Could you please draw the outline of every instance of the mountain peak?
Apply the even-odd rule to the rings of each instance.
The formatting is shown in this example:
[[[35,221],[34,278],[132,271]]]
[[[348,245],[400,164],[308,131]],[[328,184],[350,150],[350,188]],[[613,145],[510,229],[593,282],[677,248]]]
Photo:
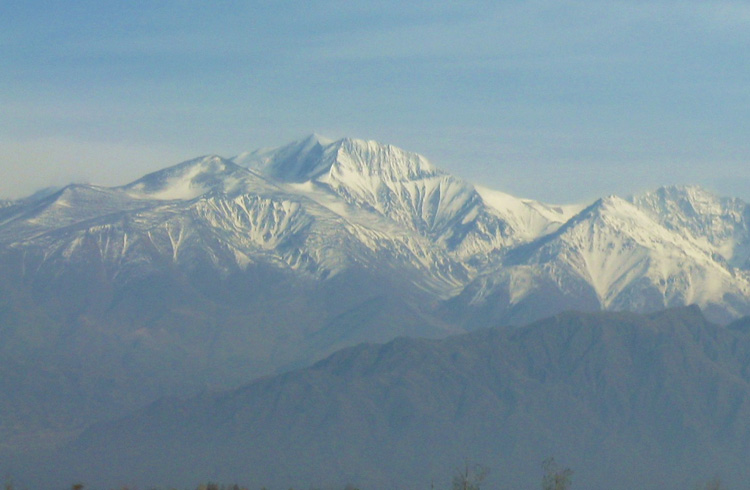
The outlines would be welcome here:
[[[264,149],[243,153],[231,159],[238,165],[254,169],[263,174],[285,182],[305,182],[311,180],[318,175],[326,171],[326,165],[321,160],[325,149],[332,144],[332,140],[313,133],[307,137],[278,148]]]
[[[421,155],[375,141],[352,138],[343,138],[335,141],[317,134],[313,134],[305,138],[276,149],[255,151],[241,154],[231,159],[237,164],[258,170],[263,174],[285,182],[298,183],[313,181],[331,182],[356,176],[387,181],[407,181],[436,175],[440,172]]]
[[[309,145],[313,146],[317,144],[324,147],[329,145],[335,142],[335,140],[328,137],[320,134],[314,131],[301,141],[307,142]]]
[[[632,202],[662,216],[677,213],[681,215],[700,216],[698,215],[711,216],[724,214],[730,208],[735,208],[740,200],[723,198],[700,186],[694,185],[682,185],[678,186],[663,186],[654,191],[630,198]]]
[[[383,181],[409,181],[441,174],[426,158],[417,153],[409,152],[395,146],[382,144],[375,141],[346,138],[334,143],[331,147],[333,151],[329,176],[340,179],[347,176],[357,175],[363,177],[376,178]]]
[[[208,155],[189,160],[168,168],[149,174],[121,188],[134,197],[161,200],[186,200],[193,199],[212,190],[220,190],[225,192],[240,179],[248,174],[248,170],[241,167],[232,162],[217,155]]]
[[[610,220],[614,218],[621,218],[628,220],[632,219],[634,212],[639,215],[638,211],[633,204],[615,195],[609,195],[598,199],[591,204],[585,207],[563,224],[554,234],[559,235],[563,234],[564,232],[577,226],[581,223],[593,220]]]
[[[699,246],[722,257],[734,266],[746,268],[750,259],[750,227],[747,222],[750,218],[750,206],[740,199],[721,197],[699,186],[668,186],[631,198],[631,202],[653,219],[669,229],[678,231]]]

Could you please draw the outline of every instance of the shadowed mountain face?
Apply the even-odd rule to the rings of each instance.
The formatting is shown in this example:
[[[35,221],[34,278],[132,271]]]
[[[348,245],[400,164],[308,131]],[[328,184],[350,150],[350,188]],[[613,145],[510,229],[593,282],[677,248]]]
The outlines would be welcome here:
[[[539,485],[539,462],[551,455],[575,470],[575,488],[648,489],[678,489],[717,474],[733,486],[749,476],[746,464],[750,454],[750,343],[744,321],[728,329],[709,323],[695,306],[644,316],[627,313],[566,313],[517,329],[486,329],[441,340],[398,339],[382,345],[365,344],[338,352],[311,367],[256,381],[240,389],[183,400],[165,399],[119,421],[93,426],[58,458],[54,477],[75,478],[97,486],[168,484],[181,486],[209,478],[282,488],[355,482],[365,488],[426,488],[432,481],[447,482],[454,469],[466,461],[479,462],[493,469],[487,488]],[[44,464],[34,462],[35,476],[42,479]]]
[[[415,294],[401,289],[382,276],[349,271],[321,284],[261,264],[222,278],[210,270],[196,270],[187,275],[174,271],[151,275],[118,288],[104,280],[100,264],[93,268],[85,267],[26,285],[26,291],[0,289],[0,319],[1,344],[0,381],[4,393],[12,393],[1,402],[0,430],[4,435],[0,451],[53,445],[96,420],[123,414],[163,396],[191,394],[205,389],[237,386],[265,372],[306,365],[341,347],[368,340],[386,341],[398,335],[441,336],[451,331],[448,325],[422,313]]]
[[[338,349],[365,341],[380,342],[402,335],[436,338],[489,326],[527,323],[569,309],[649,312],[696,303],[713,322],[726,323],[750,312],[748,205],[739,200],[719,198],[694,187],[671,187],[624,200],[611,195],[588,206],[549,205],[474,186],[437,168],[421,155],[371,141],[348,139],[330,141],[314,136],[281,148],[251,152],[231,159],[208,155],[160,170],[119,188],[75,185],[0,204],[0,384],[13,397],[0,412],[0,452],[57,445],[92,423],[119,416],[163,396],[186,396],[203,390],[232,388],[260,376],[309,365]]]

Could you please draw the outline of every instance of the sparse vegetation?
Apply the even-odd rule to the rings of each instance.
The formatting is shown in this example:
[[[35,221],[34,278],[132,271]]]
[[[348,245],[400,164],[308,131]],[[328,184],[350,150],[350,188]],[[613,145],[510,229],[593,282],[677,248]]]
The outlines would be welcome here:
[[[476,464],[471,467],[467,461],[463,469],[459,469],[453,479],[452,484],[452,490],[480,490],[480,485],[486,478],[490,470],[482,465]]]
[[[237,484],[229,485],[221,485],[214,483],[209,482],[205,484],[199,485],[195,490],[249,490],[245,487],[241,487]]]
[[[568,490],[572,484],[572,477],[573,471],[569,468],[560,468],[552,457],[545,460],[542,464],[542,468],[544,472],[542,487],[543,490]]]
[[[571,489],[573,471],[567,467],[560,467],[552,456],[542,462],[543,475],[542,480],[542,490],[567,490]],[[462,468],[458,468],[452,479],[451,490],[481,490],[481,486],[489,474],[489,468],[479,464],[472,465],[467,462]],[[729,490],[720,478],[716,476],[706,481],[695,484],[694,490]],[[249,490],[248,488],[237,484],[226,485],[209,482],[197,485],[194,490]],[[12,480],[7,478],[4,485],[4,490],[17,490]],[[85,486],[81,483],[71,484],[71,490],[84,490]],[[359,486],[349,483],[342,490],[360,490]],[[122,486],[119,490],[137,490]],[[308,490],[320,490],[311,485]],[[431,490],[436,488],[433,482],[430,486]],[[151,486],[148,490],[160,490]],[[177,490],[175,487],[162,490]],[[259,490],[267,490],[265,486]]]

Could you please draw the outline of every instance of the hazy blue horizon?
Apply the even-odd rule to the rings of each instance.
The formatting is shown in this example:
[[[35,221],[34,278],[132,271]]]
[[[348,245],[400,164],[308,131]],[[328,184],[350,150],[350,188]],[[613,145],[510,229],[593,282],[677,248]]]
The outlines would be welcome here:
[[[553,202],[585,201],[601,195],[634,193],[669,184],[700,184],[721,194],[750,199],[750,142],[747,137],[750,102],[750,5],[739,1],[710,2],[657,0],[650,2],[533,1],[525,2],[380,2],[376,5],[338,1],[164,2],[42,2],[33,0],[0,5],[0,44],[3,69],[0,78],[0,197],[20,197],[43,187],[81,180],[112,186],[208,152],[228,156],[262,147],[282,145],[314,132],[334,138],[346,136],[377,140],[423,154],[439,167],[474,182],[517,195]]]

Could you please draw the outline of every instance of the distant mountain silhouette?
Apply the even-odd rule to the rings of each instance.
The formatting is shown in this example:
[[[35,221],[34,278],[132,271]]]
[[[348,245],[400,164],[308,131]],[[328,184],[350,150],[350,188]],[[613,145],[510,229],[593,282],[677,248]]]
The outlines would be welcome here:
[[[65,451],[52,472],[105,488],[125,484],[182,486],[206,479],[241,482],[252,487],[297,488],[354,482],[364,488],[428,488],[430,481],[447,482],[455,469],[466,461],[482,463],[492,469],[487,488],[532,488],[539,485],[541,461],[551,455],[575,470],[575,488],[642,489],[679,489],[718,473],[730,486],[740,485],[750,474],[750,334],[739,324],[732,329],[708,323],[697,307],[685,307],[648,315],[628,313],[565,313],[516,329],[485,329],[441,340],[399,338],[385,344],[364,344],[340,351],[311,367],[258,380],[239,389],[187,399],[164,399],[121,420],[93,426]]]

